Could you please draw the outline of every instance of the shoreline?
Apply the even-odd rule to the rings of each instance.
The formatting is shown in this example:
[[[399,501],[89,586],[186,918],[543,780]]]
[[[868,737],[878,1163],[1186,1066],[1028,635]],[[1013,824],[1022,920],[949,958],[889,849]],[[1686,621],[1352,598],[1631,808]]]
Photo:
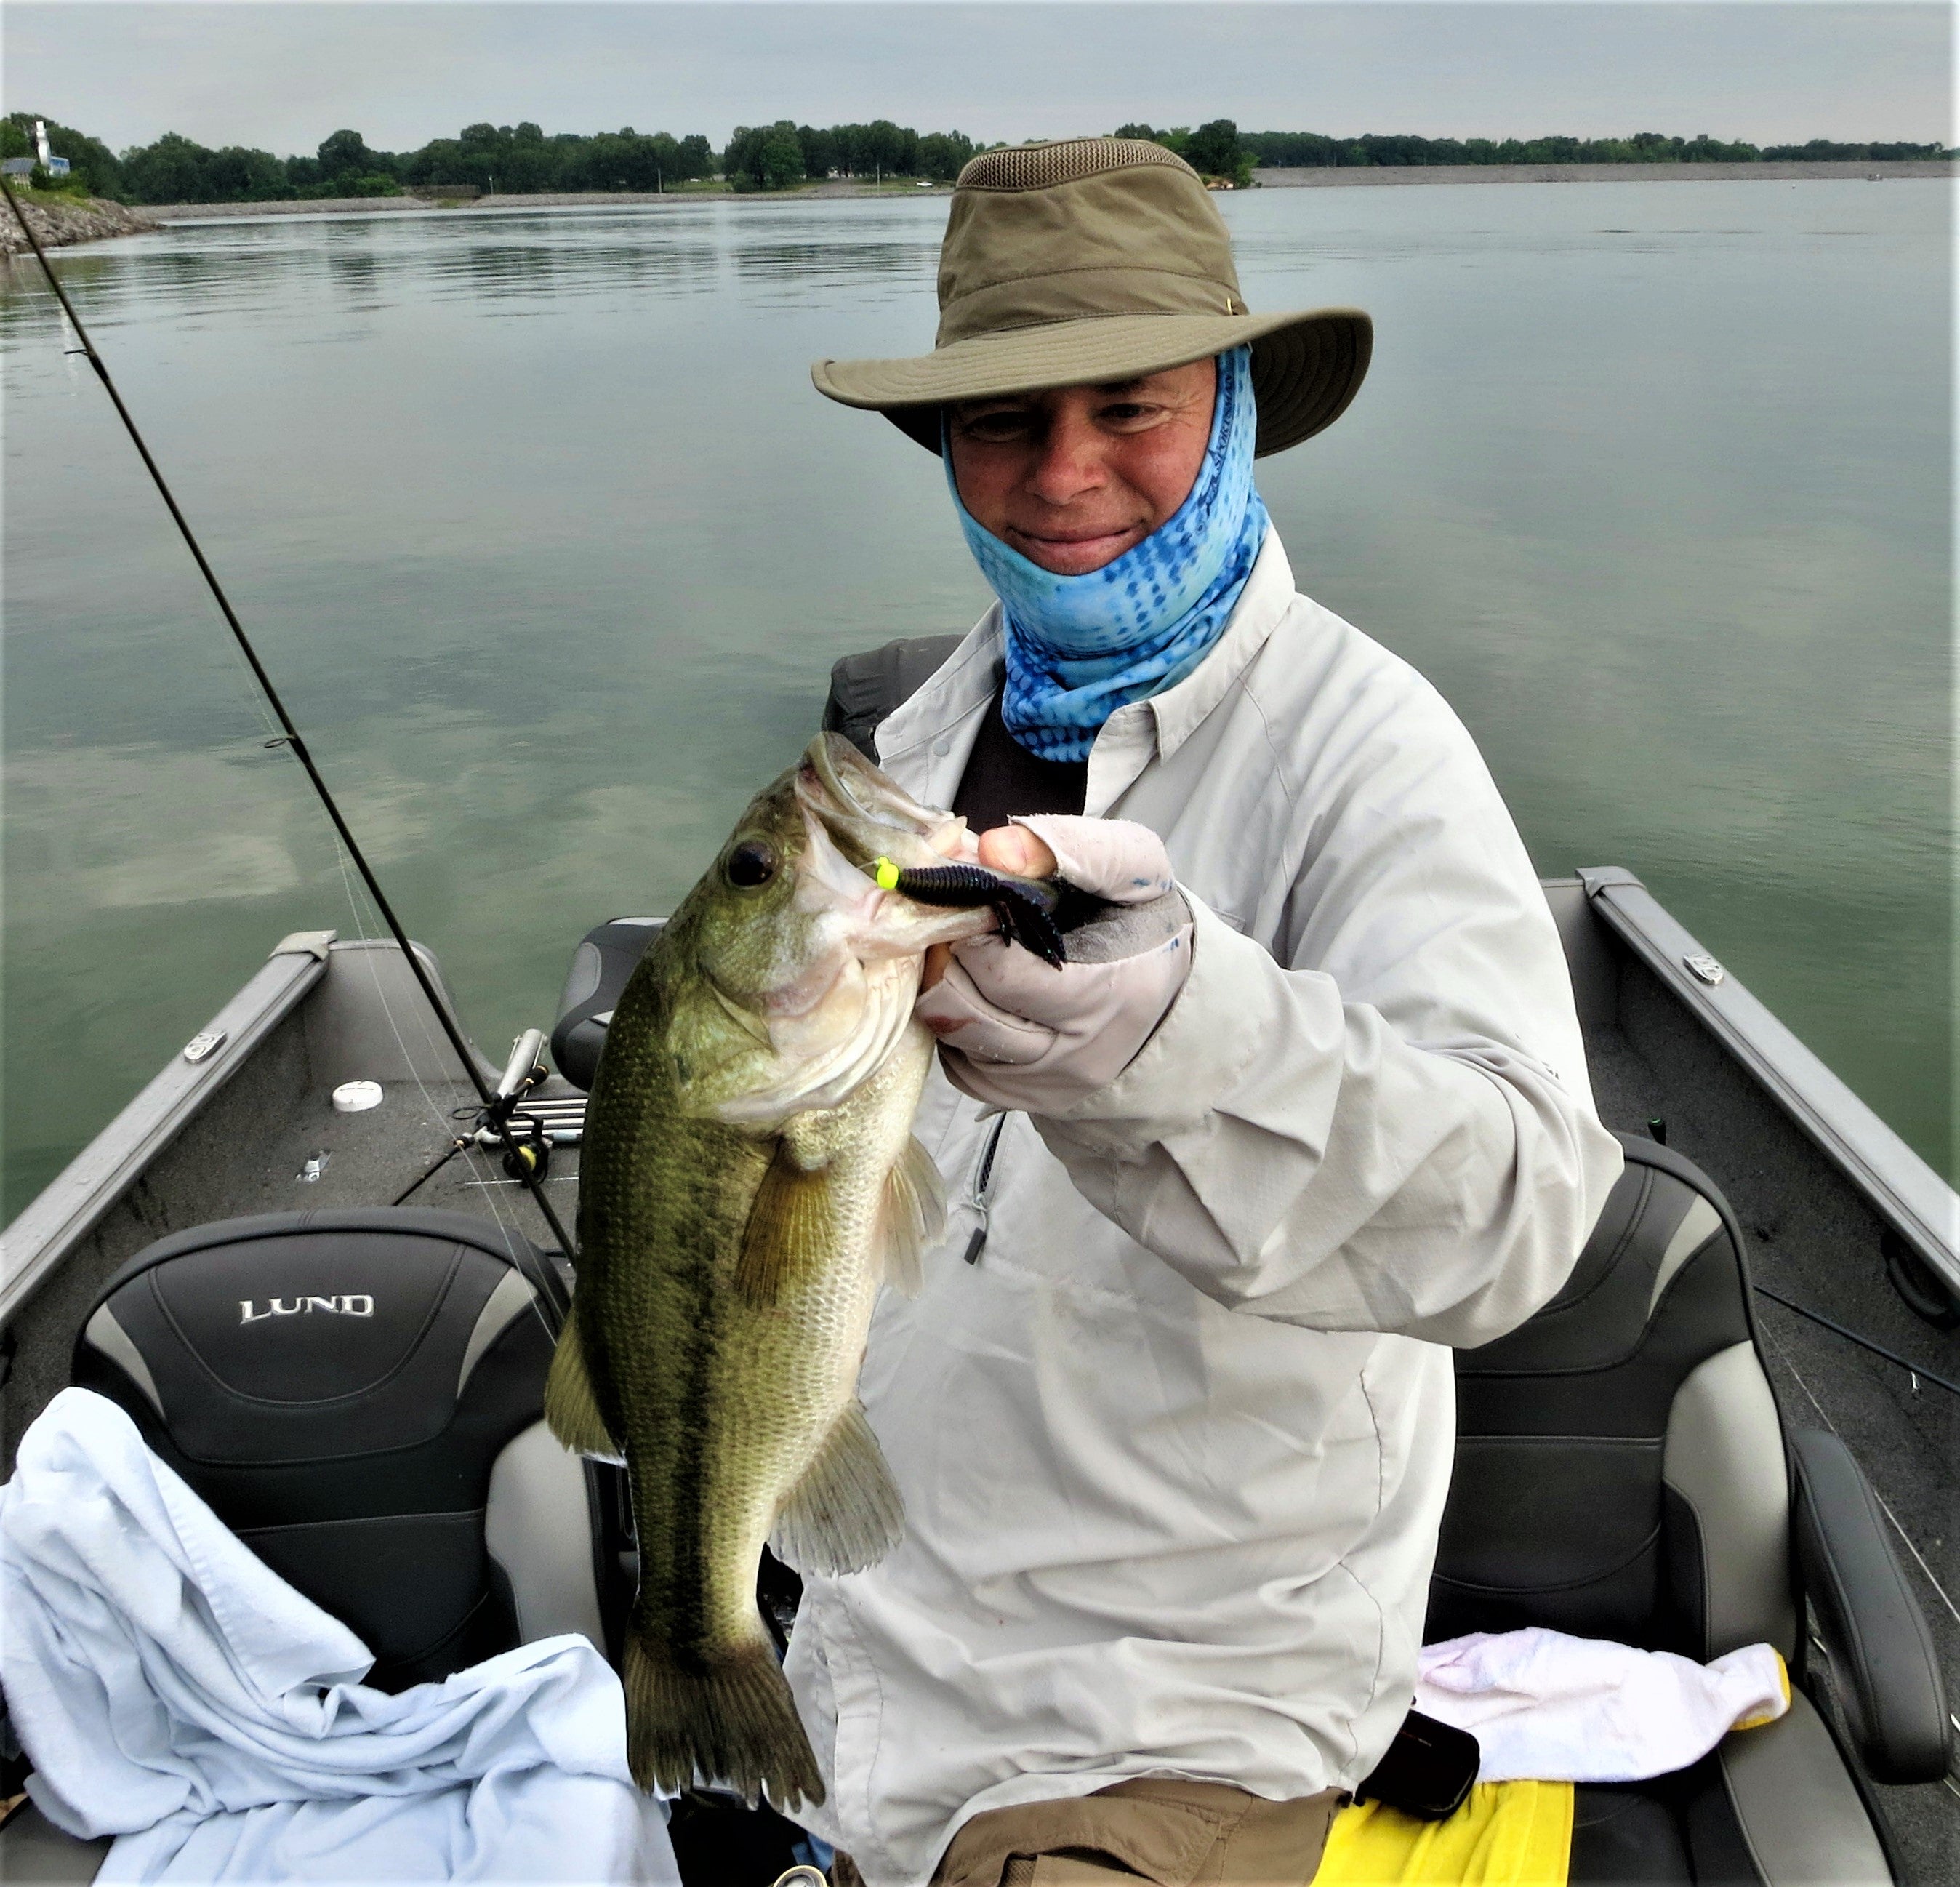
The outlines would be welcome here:
[[[161,224],[147,209],[138,209],[103,199],[89,198],[52,202],[44,197],[27,196],[17,199],[43,247],[46,249],[154,231]],[[0,256],[9,260],[31,254],[30,245],[14,215],[0,202]]]
[[[891,200],[951,196],[950,184],[867,185],[828,180],[822,184],[784,191],[738,193],[720,189],[654,193],[628,191],[486,194],[469,200],[447,202],[406,193],[399,196],[275,200],[251,202],[145,206],[144,213],[165,223],[317,215],[438,213],[453,215],[488,209],[498,210],[732,203],[781,205],[807,200],[870,199]]]
[[[1790,161],[1745,163],[1324,167],[1255,171],[1253,186],[1281,189],[1646,182],[1691,183],[1814,180],[1866,183],[1874,180],[1954,178],[1960,165],[1936,161],[1846,163]],[[804,201],[898,200],[949,196],[950,184],[866,185],[840,180],[778,193],[708,190],[499,194],[449,204],[415,196],[141,206],[140,214],[164,224],[310,215],[424,213],[456,215],[470,212],[722,203],[781,206]]]

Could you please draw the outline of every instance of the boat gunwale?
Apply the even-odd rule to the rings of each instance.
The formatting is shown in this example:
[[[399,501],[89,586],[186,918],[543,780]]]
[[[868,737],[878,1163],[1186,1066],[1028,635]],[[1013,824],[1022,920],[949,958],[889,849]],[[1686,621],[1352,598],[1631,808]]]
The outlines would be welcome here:
[[[1960,1194],[1729,970],[1711,985],[1688,969],[1689,958],[1715,959],[1632,872],[1621,866],[1581,868],[1577,875],[1593,913],[1796,1126],[1960,1301]]]
[[[247,1064],[255,1051],[326,976],[329,932],[295,933],[287,938],[196,1035],[218,1035],[220,1044],[208,1059],[191,1063],[181,1051],[173,1057],[0,1234],[0,1327],[5,1326],[65,1257],[84,1240],[219,1091]]]

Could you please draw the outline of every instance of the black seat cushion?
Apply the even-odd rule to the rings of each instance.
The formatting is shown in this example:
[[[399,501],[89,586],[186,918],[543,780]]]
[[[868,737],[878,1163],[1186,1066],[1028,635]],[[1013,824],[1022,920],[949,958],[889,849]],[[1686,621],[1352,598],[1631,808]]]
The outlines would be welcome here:
[[[392,1689],[444,1675],[517,1642],[509,1593],[484,1548],[483,1518],[492,1467],[505,1443],[539,1419],[552,1344],[546,1260],[519,1235],[457,1213],[371,1209],[221,1221],[170,1236],[132,1258],[103,1289],[75,1348],[73,1380],[116,1401],[138,1423],[147,1442],[275,1572],[360,1634],[377,1656],[372,1681]]]
[[[1710,1181],[1682,1155],[1646,1140],[1622,1136],[1628,1164],[1570,1277],[1556,1298],[1516,1331],[1479,1349],[1456,1353],[1459,1439],[1452,1487],[1442,1527],[1425,1636],[1431,1643],[1476,1630],[1503,1631],[1531,1625],[1699,1656],[1695,1621],[1684,1616],[1676,1593],[1699,1588],[1669,1557],[1701,1550],[1685,1525],[1672,1539],[1662,1467],[1670,1407],[1683,1379],[1710,1355],[1751,1337],[1744,1257],[1733,1218]]]
[[[1568,1887],[1678,1887],[1694,1879],[1678,1814],[1673,1805],[1643,1785],[1577,1786],[1575,1789]]]

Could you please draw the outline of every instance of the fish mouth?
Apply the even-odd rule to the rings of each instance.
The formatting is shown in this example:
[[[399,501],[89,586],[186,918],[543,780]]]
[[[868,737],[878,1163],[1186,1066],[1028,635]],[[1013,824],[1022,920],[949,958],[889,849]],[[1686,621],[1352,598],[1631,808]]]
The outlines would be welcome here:
[[[934,865],[958,853],[966,837],[966,821],[945,811],[921,805],[866,759],[853,744],[841,735],[828,732],[812,740],[796,773],[795,794],[807,816],[819,822],[838,849],[860,871],[868,871],[879,857],[889,856],[902,865]]]
[[[1066,955],[1054,918],[1059,897],[1055,887],[982,868],[963,819],[921,805],[840,735],[826,733],[811,742],[797,774],[796,793],[812,837],[810,865],[823,877],[820,853],[840,856],[862,875],[876,872],[876,881],[916,913],[924,907],[985,911],[986,920],[959,924],[940,940],[951,941],[994,927],[1056,966]],[[899,929],[910,937],[919,932],[917,915]],[[867,935],[876,936],[880,907],[872,907]]]
[[[887,859],[902,869],[939,868],[966,847],[966,821],[915,801],[840,735],[826,732],[812,741],[796,772],[794,789],[805,827],[806,845],[798,870],[797,903],[803,910],[835,927],[849,954],[863,961],[921,954],[933,943],[955,942],[993,927],[991,913],[934,907],[880,885],[873,869]],[[822,990],[786,985],[768,1006],[793,1014],[821,996]]]

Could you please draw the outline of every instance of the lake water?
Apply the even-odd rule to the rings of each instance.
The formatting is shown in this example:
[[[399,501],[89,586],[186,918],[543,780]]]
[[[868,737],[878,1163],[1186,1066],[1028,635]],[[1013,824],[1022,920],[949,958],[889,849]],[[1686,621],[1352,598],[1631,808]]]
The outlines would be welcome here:
[[[666,908],[698,875],[743,802],[811,731],[832,659],[896,636],[966,627],[985,604],[932,460],[878,419],[831,406],[808,387],[813,356],[916,352],[930,343],[942,202],[692,202],[613,210],[412,214],[202,225],[60,255],[58,266],[413,933],[435,946],[487,1050],[546,1023],[574,940],[604,916]],[[1936,1165],[1952,1171],[1949,185],[1850,181],[1274,190],[1223,199],[1252,307],[1358,303],[1377,319],[1376,367],[1354,408],[1329,434],[1261,467],[1261,485],[1303,588],[1411,660],[1440,684],[1480,741],[1542,873],[1625,864]],[[5,1213],[14,1213],[221,1004],[288,929],[359,926],[322,817],[289,755],[276,752],[218,620],[91,376],[62,355],[51,298],[18,266],[0,288],[5,406]]]

